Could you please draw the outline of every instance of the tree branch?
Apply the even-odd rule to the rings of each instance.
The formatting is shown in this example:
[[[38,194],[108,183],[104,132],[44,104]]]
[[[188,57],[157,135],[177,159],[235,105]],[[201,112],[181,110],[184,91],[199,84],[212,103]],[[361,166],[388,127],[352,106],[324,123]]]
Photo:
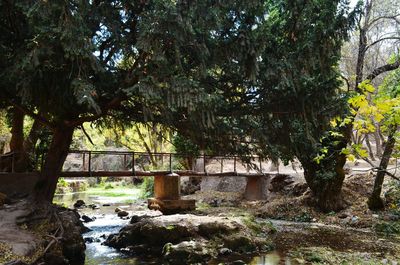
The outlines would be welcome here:
[[[374,19],[368,24],[368,28],[369,27],[375,23],[376,22],[382,19],[391,19],[397,21],[395,22],[400,24],[400,20],[396,18],[400,16],[400,14],[395,14],[397,15],[389,16],[381,16]]]
[[[88,133],[86,131],[83,125],[83,124],[79,127],[81,127],[81,129],[86,137],[93,146],[95,145],[92,140]]]
[[[395,62],[391,64],[387,64],[377,68],[372,71],[366,78],[367,79],[371,81],[379,75],[385,72],[391,71],[396,69],[400,67],[400,58],[398,58]]]
[[[387,37],[381,38],[377,40],[366,46],[365,51],[366,51],[371,47],[382,41],[387,40],[400,40],[400,37],[394,36],[390,36],[392,37]]]
[[[400,181],[400,178],[391,173],[386,170],[382,169],[379,167],[378,167],[371,162],[368,158],[363,158],[364,162],[365,161],[372,166],[371,170],[375,172],[381,171],[383,172],[394,179]]]
[[[120,105],[127,97],[124,95],[120,95],[115,97],[107,104],[101,109],[101,113],[89,116],[83,116],[75,120],[69,121],[65,121],[64,124],[70,127],[74,127],[82,125],[85,122],[91,122],[96,120],[108,114],[108,112],[112,109],[114,109]]]
[[[11,105],[20,110],[25,114],[32,117],[33,118],[43,124],[47,126],[51,129],[53,129],[57,126],[56,125],[55,123],[50,121],[41,115],[34,112],[14,102],[10,102],[11,104]]]

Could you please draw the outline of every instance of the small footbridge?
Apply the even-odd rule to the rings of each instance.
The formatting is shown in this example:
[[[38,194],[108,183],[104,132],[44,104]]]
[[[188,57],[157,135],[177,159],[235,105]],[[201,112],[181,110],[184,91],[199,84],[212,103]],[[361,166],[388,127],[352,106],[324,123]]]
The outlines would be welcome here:
[[[217,156],[203,155],[195,156],[173,153],[159,153],[124,151],[105,151],[71,150],[68,155],[63,167],[60,177],[76,178],[97,177],[154,177],[154,191],[155,197],[148,200],[149,208],[158,209],[164,212],[178,212],[184,210],[190,210],[195,208],[195,201],[182,199],[180,195],[180,177],[247,177],[247,182],[245,197],[249,200],[261,200],[266,199],[267,188],[270,177],[277,172],[267,172],[268,162],[257,156],[249,156],[241,157],[232,155],[228,156]],[[17,154],[12,153],[0,156],[0,165],[6,161],[12,166],[7,172],[0,172],[0,176],[6,174],[14,177],[30,175],[40,175],[40,170],[43,166],[43,156],[38,156],[35,160],[37,171],[21,173],[15,172],[14,167]]]

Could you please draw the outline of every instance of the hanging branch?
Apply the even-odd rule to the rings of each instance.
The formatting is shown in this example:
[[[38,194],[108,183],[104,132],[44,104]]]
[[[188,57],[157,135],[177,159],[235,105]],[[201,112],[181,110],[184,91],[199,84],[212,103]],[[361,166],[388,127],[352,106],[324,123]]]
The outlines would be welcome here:
[[[80,127],[86,137],[93,146],[95,145],[90,136],[86,131],[83,125],[83,123]]]

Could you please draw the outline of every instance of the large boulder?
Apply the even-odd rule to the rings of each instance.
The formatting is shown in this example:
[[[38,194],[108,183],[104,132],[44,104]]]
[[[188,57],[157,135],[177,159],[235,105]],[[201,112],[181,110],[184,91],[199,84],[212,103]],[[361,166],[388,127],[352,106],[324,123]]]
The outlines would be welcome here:
[[[175,245],[169,243],[164,246],[163,251],[164,258],[171,264],[180,264],[183,260],[191,264],[196,263],[201,263],[205,260],[211,259],[217,255],[217,251],[207,244],[207,242],[197,241],[191,240],[189,241],[183,241]]]
[[[174,264],[184,260],[188,263],[194,263],[203,262],[218,255],[225,255],[233,252],[241,254],[269,249],[271,245],[266,235],[270,232],[270,226],[264,226],[257,224],[253,224],[249,225],[250,220],[237,217],[207,216],[198,216],[190,214],[184,215],[180,214],[151,217],[135,218],[134,222],[122,228],[118,234],[110,235],[104,244],[136,254],[144,254],[149,253],[162,255],[167,262]],[[255,232],[254,226],[258,227],[257,232]]]
[[[199,190],[200,190],[201,178],[195,177],[189,177],[181,176],[180,179],[180,189],[181,195],[187,195],[192,194]]]
[[[272,192],[278,192],[285,191],[289,186],[295,182],[293,175],[279,174],[273,177],[270,182],[269,189]]]
[[[65,210],[58,214],[64,230],[63,238],[61,242],[62,246],[62,253],[64,257],[68,260],[70,264],[84,264],[85,260],[85,254],[86,246],[83,238],[81,234],[83,230],[83,225],[80,220],[80,216],[75,211],[69,210]]]

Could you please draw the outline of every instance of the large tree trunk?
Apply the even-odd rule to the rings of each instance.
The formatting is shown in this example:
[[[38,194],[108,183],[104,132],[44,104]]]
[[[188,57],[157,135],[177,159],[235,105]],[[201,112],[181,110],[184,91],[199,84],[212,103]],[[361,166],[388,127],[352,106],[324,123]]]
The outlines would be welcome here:
[[[346,161],[346,156],[341,154],[337,158],[334,165],[332,167],[328,167],[322,168],[323,166],[318,164],[314,162],[302,163],[304,170],[304,174],[306,181],[312,192],[315,199],[317,205],[320,210],[324,212],[337,211],[341,210],[345,207],[345,203],[342,197],[342,193],[341,193],[343,182],[345,177],[345,173],[343,167]],[[327,169],[334,167],[335,172],[330,172],[330,177],[324,177],[317,174],[323,174],[320,172],[327,172],[324,174],[328,174]]]
[[[55,193],[56,188],[58,180],[62,167],[67,156],[72,139],[74,128],[61,126],[56,128],[53,134],[52,141],[49,148],[44,165],[41,172],[40,179],[37,184],[35,188],[35,196],[37,200],[43,200],[51,202]]]
[[[397,130],[397,126],[391,126],[389,129],[389,133],[388,137],[379,167],[379,170],[376,175],[373,191],[371,195],[368,200],[368,207],[372,210],[378,210],[384,208],[384,202],[381,197],[382,186],[384,179],[386,173],[385,173],[396,142],[395,135]]]
[[[13,108],[10,113],[11,119],[11,131],[10,148],[10,152],[14,154],[1,161],[2,162],[0,166],[2,171],[9,172],[13,171],[14,172],[19,172],[22,170],[17,166],[17,162],[20,158],[23,151],[23,147],[24,135],[23,131],[24,125],[24,114],[21,110],[17,108]]]
[[[24,136],[23,131],[24,117],[24,113],[20,110],[16,108],[12,108],[12,125],[11,132],[12,136],[10,142],[10,148],[11,152],[22,152],[23,148]]]
[[[34,120],[34,122],[32,126],[28,136],[25,139],[23,143],[23,149],[19,158],[16,164],[16,168],[21,172],[34,170],[32,158],[33,154],[34,156],[35,148],[36,144],[39,138],[39,133],[43,126],[42,125],[38,120]]]

